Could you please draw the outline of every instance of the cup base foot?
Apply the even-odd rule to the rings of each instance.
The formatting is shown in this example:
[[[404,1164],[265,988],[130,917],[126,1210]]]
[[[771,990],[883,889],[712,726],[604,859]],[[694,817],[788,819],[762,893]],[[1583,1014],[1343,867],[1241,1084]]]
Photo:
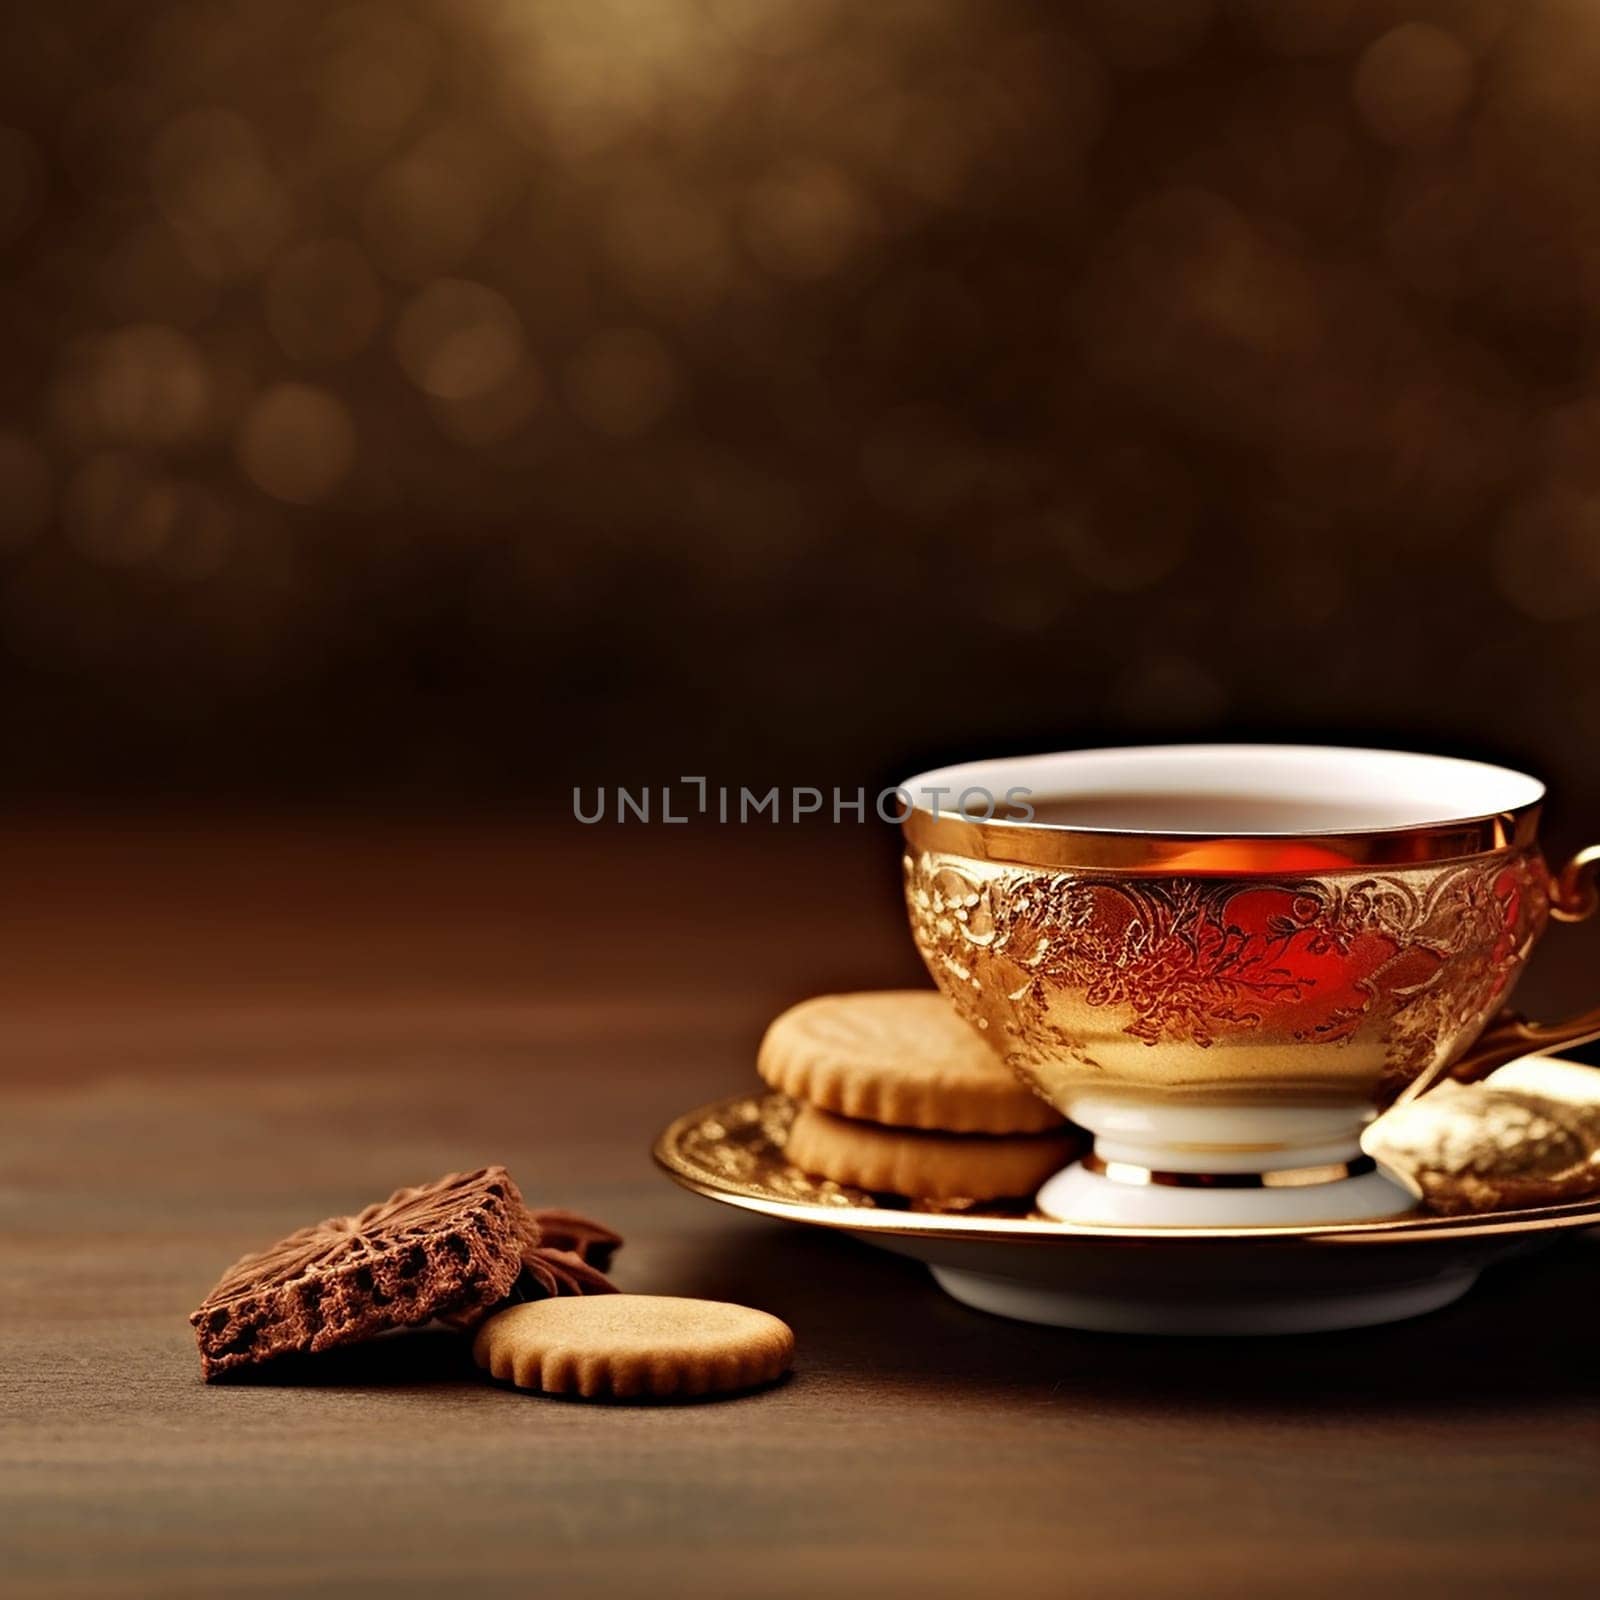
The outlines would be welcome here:
[[[1382,1220],[1408,1214],[1417,1207],[1413,1196],[1378,1171],[1300,1187],[1214,1188],[1122,1183],[1075,1162],[1045,1182],[1034,1202],[1041,1213],[1053,1220],[1093,1226],[1167,1227],[1265,1227]]]

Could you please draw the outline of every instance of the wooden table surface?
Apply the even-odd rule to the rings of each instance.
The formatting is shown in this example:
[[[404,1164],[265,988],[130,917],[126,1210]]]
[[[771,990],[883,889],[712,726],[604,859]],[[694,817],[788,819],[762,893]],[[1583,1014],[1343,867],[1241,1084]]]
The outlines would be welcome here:
[[[1152,1341],[1054,1332],[991,1319],[946,1300],[914,1264],[723,1209],[670,1186],[647,1157],[652,1135],[675,1113],[747,1083],[765,1017],[809,991],[918,981],[895,901],[895,847],[886,830],[643,830],[292,822],[118,824],[10,825],[0,848],[0,1412],[0,1589],[9,1594],[183,1594],[918,1595],[1593,1595],[1600,1586],[1600,1248],[1583,1240],[1495,1272],[1459,1307],[1393,1328],[1268,1342]],[[800,1341],[794,1379],[757,1398],[676,1408],[607,1408],[518,1397],[477,1381],[457,1337],[426,1332],[328,1360],[315,1383],[206,1387],[185,1316],[234,1256],[303,1223],[451,1169],[507,1162],[531,1199],[590,1210],[628,1236],[615,1273],[625,1288],[740,1299],[790,1320]],[[1530,994],[1555,998],[1594,968],[1595,939],[1564,933]]]

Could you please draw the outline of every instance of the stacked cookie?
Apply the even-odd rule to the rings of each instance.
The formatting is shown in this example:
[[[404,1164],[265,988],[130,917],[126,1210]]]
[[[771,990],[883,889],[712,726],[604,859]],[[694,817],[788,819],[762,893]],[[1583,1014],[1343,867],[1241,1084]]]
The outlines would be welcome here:
[[[1029,1194],[1076,1154],[1076,1138],[1057,1112],[1016,1078],[980,1035],[959,1018],[942,996],[932,992],[894,991],[816,997],[791,1008],[770,1024],[759,1049],[757,1069],[768,1084],[799,1102],[785,1148],[790,1162],[809,1174],[852,1186],[924,1200],[988,1200]]]

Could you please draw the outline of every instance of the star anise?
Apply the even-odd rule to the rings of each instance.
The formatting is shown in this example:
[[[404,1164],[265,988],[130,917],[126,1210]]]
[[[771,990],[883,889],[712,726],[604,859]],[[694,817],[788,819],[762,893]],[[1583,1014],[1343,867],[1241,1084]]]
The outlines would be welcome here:
[[[574,1253],[590,1266],[603,1270],[609,1267],[612,1257],[623,1241],[619,1235],[597,1222],[570,1211],[558,1208],[535,1209],[532,1214],[539,1230],[539,1245],[553,1250]]]
[[[597,1222],[567,1210],[550,1208],[532,1212],[540,1234],[536,1243],[523,1252],[523,1269],[515,1293],[520,1299],[616,1292],[616,1287],[603,1272],[622,1241],[619,1235]]]

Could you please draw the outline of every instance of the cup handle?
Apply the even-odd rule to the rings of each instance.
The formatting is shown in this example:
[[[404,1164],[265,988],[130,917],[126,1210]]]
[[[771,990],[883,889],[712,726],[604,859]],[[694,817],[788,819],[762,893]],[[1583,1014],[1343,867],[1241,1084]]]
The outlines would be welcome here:
[[[1433,1087],[1446,1076],[1468,1081],[1482,1078],[1495,1068],[1523,1056],[1600,1038],[1600,1006],[1555,1023],[1537,1023],[1508,1008],[1499,1013],[1461,1059],[1429,1071],[1408,1085],[1394,1103],[1405,1104]],[[1600,908],[1600,844],[1583,849],[1570,860],[1550,888],[1550,917],[1561,922],[1583,922]]]

